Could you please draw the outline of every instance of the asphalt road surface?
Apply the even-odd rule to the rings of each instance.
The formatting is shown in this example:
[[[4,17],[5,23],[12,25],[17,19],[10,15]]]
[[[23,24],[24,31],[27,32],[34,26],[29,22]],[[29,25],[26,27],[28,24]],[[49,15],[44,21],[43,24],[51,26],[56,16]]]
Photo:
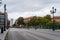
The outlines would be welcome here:
[[[45,30],[47,29],[36,29],[38,30],[32,29],[25,29],[21,28],[23,29],[17,28],[10,28],[8,32],[8,40],[60,40],[60,32],[58,31],[47,30],[49,29]]]

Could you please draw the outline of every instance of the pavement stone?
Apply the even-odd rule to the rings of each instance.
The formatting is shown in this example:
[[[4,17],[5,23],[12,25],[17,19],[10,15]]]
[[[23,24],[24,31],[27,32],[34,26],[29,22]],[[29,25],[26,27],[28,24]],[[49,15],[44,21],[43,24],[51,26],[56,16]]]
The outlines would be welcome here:
[[[0,40],[4,40],[6,35],[8,31],[9,30],[7,30],[2,33],[1,34],[1,29],[0,31]]]

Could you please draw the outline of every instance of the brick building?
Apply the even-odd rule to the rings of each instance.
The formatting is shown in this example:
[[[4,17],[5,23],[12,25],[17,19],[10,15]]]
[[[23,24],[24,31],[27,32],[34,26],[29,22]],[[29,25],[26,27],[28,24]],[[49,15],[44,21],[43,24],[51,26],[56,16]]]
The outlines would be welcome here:
[[[31,21],[29,20],[35,16],[30,16],[32,17],[24,18],[24,23],[29,23],[27,22]]]
[[[54,19],[55,21],[60,23],[60,16],[54,16]]]
[[[30,16],[32,17],[24,18],[24,23],[28,23],[29,20],[35,16]],[[55,21],[60,23],[60,16],[54,16],[54,19]],[[50,19],[53,20],[53,18]]]

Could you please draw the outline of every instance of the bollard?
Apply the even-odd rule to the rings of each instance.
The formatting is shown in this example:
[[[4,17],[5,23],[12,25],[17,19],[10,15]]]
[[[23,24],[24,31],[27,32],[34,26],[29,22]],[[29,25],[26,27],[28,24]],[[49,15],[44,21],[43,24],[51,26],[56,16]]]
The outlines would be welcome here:
[[[3,27],[1,27],[1,33],[3,33]]]

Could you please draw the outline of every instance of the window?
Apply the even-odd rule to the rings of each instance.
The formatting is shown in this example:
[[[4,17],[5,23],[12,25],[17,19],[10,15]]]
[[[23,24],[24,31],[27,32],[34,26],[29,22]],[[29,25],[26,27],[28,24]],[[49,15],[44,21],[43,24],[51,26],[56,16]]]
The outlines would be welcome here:
[[[4,24],[4,15],[0,15],[0,23]]]

